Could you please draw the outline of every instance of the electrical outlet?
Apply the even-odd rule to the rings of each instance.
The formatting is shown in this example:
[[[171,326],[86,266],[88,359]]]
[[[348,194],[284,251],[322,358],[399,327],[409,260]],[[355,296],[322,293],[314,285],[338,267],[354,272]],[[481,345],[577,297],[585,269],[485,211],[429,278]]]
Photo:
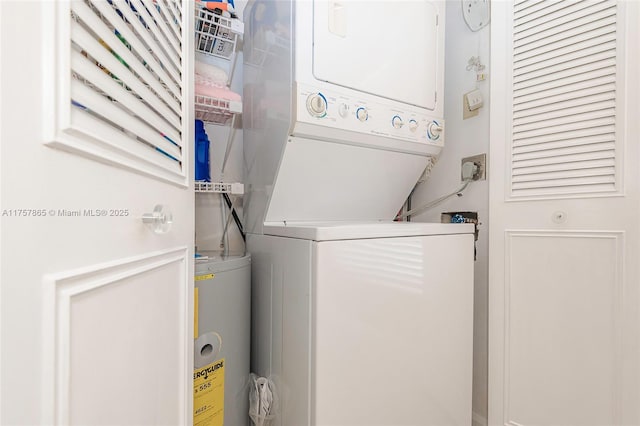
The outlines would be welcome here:
[[[486,180],[486,154],[480,154],[474,156],[466,157],[461,160],[461,168],[464,163],[468,162],[472,162],[478,167],[478,171],[476,173],[473,178],[474,181],[479,180]],[[461,180],[462,178],[462,171],[461,173]]]

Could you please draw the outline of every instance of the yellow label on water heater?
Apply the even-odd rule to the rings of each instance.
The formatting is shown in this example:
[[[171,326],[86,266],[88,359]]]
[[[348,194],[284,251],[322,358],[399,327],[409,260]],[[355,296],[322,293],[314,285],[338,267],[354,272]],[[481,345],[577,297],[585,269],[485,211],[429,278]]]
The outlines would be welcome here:
[[[194,422],[194,426],[223,426],[224,420],[224,369],[225,359],[220,359],[200,369],[194,370]]]
[[[213,279],[215,276],[215,274],[214,274],[210,273],[212,274],[196,275],[195,277],[195,281],[200,281],[209,279]]]

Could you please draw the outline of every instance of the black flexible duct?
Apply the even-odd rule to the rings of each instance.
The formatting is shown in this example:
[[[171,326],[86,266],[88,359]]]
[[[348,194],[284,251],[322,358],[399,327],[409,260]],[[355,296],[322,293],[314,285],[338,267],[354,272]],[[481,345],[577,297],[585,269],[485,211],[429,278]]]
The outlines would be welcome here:
[[[246,243],[246,236],[244,231],[243,226],[239,218],[235,209],[234,208],[231,212],[234,220],[244,242],[245,241]],[[223,197],[229,209],[233,208],[232,207],[232,203],[230,198],[227,193],[223,193]]]

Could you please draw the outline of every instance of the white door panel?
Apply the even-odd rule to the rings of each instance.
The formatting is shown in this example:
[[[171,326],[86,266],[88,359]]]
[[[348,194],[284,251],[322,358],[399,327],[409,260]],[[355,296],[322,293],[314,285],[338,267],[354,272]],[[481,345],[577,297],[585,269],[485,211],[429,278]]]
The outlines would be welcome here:
[[[0,423],[13,425],[58,424],[188,424],[192,421],[193,265],[193,194],[190,182],[190,142],[193,134],[192,91],[187,76],[192,72],[190,31],[194,14],[185,12],[191,3],[134,1],[137,17],[125,1],[0,2],[1,99],[2,243],[2,381]],[[141,219],[160,203],[173,213],[173,225],[167,234],[155,234]],[[119,13],[130,18],[126,24]]]
[[[520,424],[548,424],[551,419],[557,424],[574,425],[620,425],[620,399],[623,394],[621,378],[624,371],[621,356],[623,350],[619,327],[623,324],[623,272],[624,234],[620,232],[526,232],[506,231],[506,255],[505,300],[509,308],[505,322],[505,392],[508,396],[507,417]],[[576,409],[576,401],[580,401],[580,410]]]
[[[636,79],[640,66],[636,52],[640,37],[637,26],[640,10],[638,3],[608,0],[581,3],[544,1],[532,6],[523,2],[492,3],[492,63],[490,181],[489,415],[489,425],[570,425],[581,426],[640,424],[640,275],[640,227],[637,219],[640,212],[639,136],[640,88]]]
[[[185,390],[184,370],[188,366],[187,349],[184,345],[188,319],[185,310],[191,276],[188,272],[188,249],[183,249],[128,259],[127,261],[45,277],[44,286],[44,320],[45,324],[44,375],[45,404],[50,403],[48,411],[44,415],[44,423],[88,425],[93,424],[153,424],[157,418],[172,424],[180,424],[185,410]],[[156,410],[140,410],[141,406],[156,407]],[[166,367],[178,365],[184,368],[178,369]]]
[[[394,2],[392,9],[387,2],[345,1],[323,1],[315,0],[314,8],[313,71],[315,78],[371,94],[432,110],[436,107],[437,60],[438,41],[437,20],[438,10],[433,1],[408,1]]]

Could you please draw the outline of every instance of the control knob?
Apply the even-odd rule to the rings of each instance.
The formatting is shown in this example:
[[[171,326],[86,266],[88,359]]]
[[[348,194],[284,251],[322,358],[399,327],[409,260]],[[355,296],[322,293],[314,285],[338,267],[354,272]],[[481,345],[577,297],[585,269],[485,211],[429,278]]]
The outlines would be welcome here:
[[[327,112],[327,102],[325,97],[320,93],[310,94],[307,100],[307,109],[310,114],[315,117],[321,118],[325,116]]]
[[[443,130],[443,128],[440,124],[439,122],[434,120],[430,122],[427,126],[427,138],[434,141],[439,139]]]
[[[342,103],[339,105],[339,109],[338,111],[340,116],[344,118],[346,118],[349,112],[349,107],[346,103]]]
[[[417,130],[418,126],[418,124],[416,120],[415,119],[411,119],[409,122],[409,129],[411,132],[415,132]]]
[[[398,129],[402,128],[404,124],[402,118],[399,116],[397,115],[392,118],[392,126],[397,129]]]
[[[365,107],[361,107],[356,110],[356,118],[362,122],[366,121],[368,118],[368,112]]]

